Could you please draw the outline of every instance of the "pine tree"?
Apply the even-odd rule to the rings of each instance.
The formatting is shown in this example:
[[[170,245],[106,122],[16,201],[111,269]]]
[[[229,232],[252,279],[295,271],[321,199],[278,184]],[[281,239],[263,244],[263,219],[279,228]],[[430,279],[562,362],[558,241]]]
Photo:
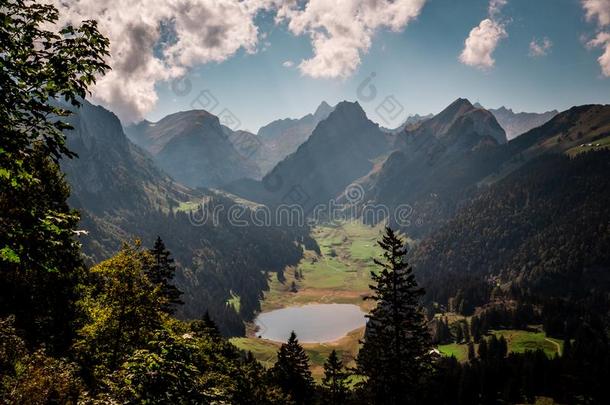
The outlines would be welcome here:
[[[185,304],[180,299],[182,292],[172,283],[175,273],[174,259],[170,257],[170,253],[166,248],[161,238],[158,235],[154,247],[150,251],[154,258],[154,262],[152,266],[146,270],[146,273],[152,283],[161,286],[161,294],[167,301],[163,308],[166,313],[173,314],[175,311],[175,306]]]
[[[339,359],[335,350],[333,349],[324,365],[324,376],[322,380],[322,386],[324,390],[323,403],[329,405],[337,405],[345,403],[349,390],[347,383],[349,375],[345,370],[343,364]]]
[[[309,366],[309,360],[307,355],[299,343],[293,330],[287,342],[280,347],[277,356],[277,360],[271,372],[274,380],[282,389],[286,393],[298,404],[307,404],[312,402],[314,390],[314,383]]]
[[[480,359],[484,361],[487,360],[488,356],[488,347],[487,342],[485,338],[481,338],[478,349],[478,355]]]
[[[425,318],[419,300],[424,291],[418,286],[411,268],[404,259],[406,252],[406,245],[390,228],[386,228],[386,233],[378,244],[383,250],[383,261],[374,260],[381,269],[378,273],[372,272],[371,276],[375,284],[370,286],[374,294],[367,298],[374,300],[377,304],[370,314],[360,352],[357,359],[358,371],[367,378],[366,385],[373,398],[373,403],[386,404],[405,404],[418,403],[417,393],[431,366],[431,345]]]
[[[456,325],[455,329],[456,335],[455,337],[456,343],[461,343],[463,340],[463,334],[461,322],[460,324],[459,322],[454,325]]]
[[[468,348],[468,360],[472,362],[476,357],[474,344],[472,342],[468,342],[467,346]]]
[[[470,327],[469,329],[468,321],[464,320],[462,324],[463,328],[463,335],[464,339],[466,342],[470,342],[471,339],[470,334]]]

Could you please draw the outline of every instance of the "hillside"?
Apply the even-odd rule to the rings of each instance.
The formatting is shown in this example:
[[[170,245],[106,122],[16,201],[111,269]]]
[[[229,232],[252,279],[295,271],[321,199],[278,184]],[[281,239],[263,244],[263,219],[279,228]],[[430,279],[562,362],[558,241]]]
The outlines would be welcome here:
[[[501,181],[485,190],[461,209],[454,218],[419,244],[411,254],[412,262],[428,291],[428,299],[444,304],[458,295],[466,302],[462,305],[467,311],[490,300],[492,291],[498,286],[505,291],[517,291],[537,297],[587,297],[596,291],[607,292],[610,285],[610,256],[607,248],[610,244],[610,208],[607,203],[610,196],[610,151],[582,153],[574,158],[557,154],[539,157]]]

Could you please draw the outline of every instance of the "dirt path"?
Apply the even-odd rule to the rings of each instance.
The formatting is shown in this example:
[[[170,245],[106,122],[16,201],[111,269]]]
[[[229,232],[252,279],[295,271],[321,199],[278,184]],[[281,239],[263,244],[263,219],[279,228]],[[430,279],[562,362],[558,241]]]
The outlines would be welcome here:
[[[545,337],[545,340],[555,345],[557,350],[557,354],[560,356],[562,355],[561,350],[561,345],[557,342]]]

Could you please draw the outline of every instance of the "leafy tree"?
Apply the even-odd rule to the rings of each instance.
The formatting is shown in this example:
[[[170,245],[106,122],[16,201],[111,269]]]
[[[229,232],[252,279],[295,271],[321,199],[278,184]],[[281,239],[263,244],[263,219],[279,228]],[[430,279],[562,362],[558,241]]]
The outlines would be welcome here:
[[[314,384],[309,365],[309,360],[307,354],[299,343],[293,330],[287,342],[280,347],[277,356],[277,360],[271,371],[274,380],[282,389],[286,393],[298,404],[307,404],[312,402],[314,391]]]
[[[335,405],[344,404],[347,398],[349,392],[348,381],[349,375],[344,368],[343,364],[337,355],[337,352],[333,349],[324,365],[324,376],[322,380],[323,394],[323,403],[330,405]]]
[[[406,245],[388,226],[383,237],[378,243],[383,250],[383,261],[374,260],[381,270],[370,273],[375,284],[370,286],[374,294],[367,298],[376,301],[376,305],[369,315],[364,338],[357,360],[359,373],[367,377],[366,385],[372,396],[374,403],[387,404],[408,404],[417,402],[417,390],[421,385],[431,366],[431,346],[425,318],[419,300],[424,292],[417,284],[411,268],[405,260]]]
[[[122,403],[145,403],[149,404],[184,403],[205,403],[204,389],[200,380],[200,371],[195,365],[194,354],[197,350],[182,339],[175,337],[164,331],[158,331],[145,348],[135,350],[112,376],[109,383],[110,395],[113,399]]]
[[[91,268],[90,284],[86,289],[84,298],[80,303],[85,315],[85,323],[79,331],[80,337],[76,346],[85,364],[93,369],[94,374],[98,377],[119,366],[127,355],[150,340],[154,331],[160,327],[163,317],[163,300],[159,286],[153,286],[143,270],[151,264],[153,259],[149,252],[141,250],[138,241],[134,246],[125,244],[117,255]]]
[[[15,321],[29,344],[46,343],[47,348],[53,351],[63,351],[68,347],[73,336],[76,298],[75,287],[79,281],[81,270],[78,248],[72,237],[79,216],[67,207],[68,188],[60,174],[57,163],[62,156],[74,156],[66,147],[63,131],[70,127],[61,120],[70,112],[51,100],[63,99],[75,106],[79,105],[78,98],[86,96],[87,88],[108,68],[102,59],[107,55],[108,41],[98,32],[95,21],[86,21],[78,27],[69,26],[53,31],[59,14],[53,6],[25,0],[6,0],[0,8],[0,87],[2,94],[0,101],[0,207],[0,263],[4,277],[0,285],[0,316],[15,315]]]
[[[161,294],[167,301],[163,306],[164,311],[171,314],[175,312],[175,306],[185,304],[180,299],[182,293],[176,286],[172,284],[176,269],[173,258],[170,257],[170,253],[166,248],[162,239],[158,236],[153,247],[150,252],[154,259],[152,266],[146,269],[146,273],[153,284],[161,286]]]

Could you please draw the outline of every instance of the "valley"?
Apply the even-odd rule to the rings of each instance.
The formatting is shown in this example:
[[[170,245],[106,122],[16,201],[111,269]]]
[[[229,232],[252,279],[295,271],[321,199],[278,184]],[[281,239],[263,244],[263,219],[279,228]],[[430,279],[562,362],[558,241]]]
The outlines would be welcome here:
[[[369,312],[373,304],[363,298],[369,294],[370,272],[377,271],[373,259],[381,253],[377,243],[383,231],[383,225],[371,226],[366,225],[356,220],[319,225],[313,228],[311,234],[320,248],[319,254],[312,250],[305,250],[303,259],[295,266],[288,266],[281,277],[269,276],[269,290],[265,291],[261,306],[262,314],[284,308],[302,307],[314,304],[350,304],[359,306],[363,312]],[[323,366],[331,350],[336,350],[339,356],[347,366],[353,367],[364,332],[364,328],[358,328],[335,340],[318,343],[301,342],[310,360],[312,374],[319,381],[323,375]],[[528,350],[534,351],[540,349],[550,358],[562,352],[563,340],[546,337],[540,325],[529,325],[525,330],[507,329],[489,331],[489,336],[504,337],[507,342],[509,352],[522,353]],[[259,331],[254,323],[249,323],[246,328],[247,332],[245,337],[236,337],[229,340],[239,349],[252,352],[255,358],[267,367],[271,367],[275,362],[281,342],[257,337]],[[454,356],[459,362],[466,362],[468,358],[468,346],[465,342],[457,343],[437,344],[438,351],[444,356]],[[448,318],[451,323],[469,321],[471,318],[451,313],[444,313],[436,315]],[[418,242],[407,237],[409,244],[414,246]],[[237,305],[234,297],[230,305]],[[474,344],[476,351],[479,344]]]

